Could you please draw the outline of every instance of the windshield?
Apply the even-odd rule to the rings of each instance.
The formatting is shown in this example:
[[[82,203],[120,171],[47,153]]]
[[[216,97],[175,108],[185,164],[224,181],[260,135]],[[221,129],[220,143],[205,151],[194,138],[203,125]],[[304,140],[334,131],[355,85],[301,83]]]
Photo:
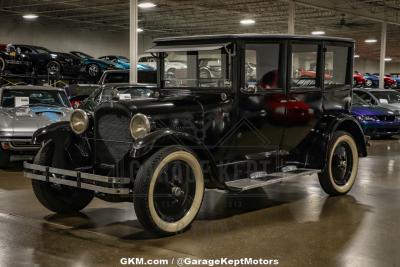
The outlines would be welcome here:
[[[362,106],[370,106],[370,104],[368,103],[356,94],[353,94],[352,103],[353,105]]]
[[[125,57],[120,56],[119,59],[121,61],[125,63],[129,63],[129,59]]]
[[[124,86],[122,87],[114,87],[110,88],[110,87],[106,88],[103,93],[102,98],[103,101],[109,100],[115,97],[118,98],[123,99],[144,98],[150,97],[153,96],[154,90],[149,88],[143,88]]]
[[[395,104],[400,103],[400,93],[399,93],[395,91],[371,91],[372,95],[374,95],[381,103],[387,101],[387,103],[391,104]]]
[[[231,59],[224,48],[219,50],[180,52],[172,52],[164,53],[164,72],[162,76],[164,81],[163,86],[167,88],[230,88],[231,86],[231,72],[230,74]]]
[[[93,57],[89,55],[82,52],[72,52],[73,54],[79,57],[84,59],[89,58],[93,58]]]
[[[45,48],[41,47],[34,47],[34,48],[37,52],[42,54],[43,53],[51,53],[51,51]]]
[[[111,83],[129,83],[129,74],[128,72],[122,73],[113,73],[111,72],[106,74],[103,82],[104,84]]]
[[[70,103],[65,93],[61,91],[51,90],[31,90],[14,89],[10,90],[4,90],[3,92],[1,104],[2,104],[2,107],[9,108],[17,107],[21,106],[42,105],[46,105],[64,107],[70,107]]]

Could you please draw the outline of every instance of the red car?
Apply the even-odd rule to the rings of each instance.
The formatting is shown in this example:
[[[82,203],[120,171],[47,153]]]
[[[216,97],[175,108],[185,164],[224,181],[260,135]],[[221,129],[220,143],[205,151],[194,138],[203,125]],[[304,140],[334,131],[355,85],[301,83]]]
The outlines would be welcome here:
[[[353,86],[356,87],[364,87],[366,80],[360,73],[356,71],[355,73],[354,71],[353,78]]]
[[[384,78],[384,87],[387,88],[395,88],[397,85],[396,79],[395,81],[391,76],[385,75]],[[372,74],[379,78],[379,73],[376,73]]]

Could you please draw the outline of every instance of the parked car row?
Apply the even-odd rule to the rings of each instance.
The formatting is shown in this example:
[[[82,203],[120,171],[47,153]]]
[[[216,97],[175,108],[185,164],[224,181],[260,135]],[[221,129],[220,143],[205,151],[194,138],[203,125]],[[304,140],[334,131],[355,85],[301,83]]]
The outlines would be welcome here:
[[[73,51],[66,53],[55,52],[43,47],[28,45],[14,44],[0,45],[0,75],[6,74],[32,76],[47,75],[58,78],[63,77],[69,77],[79,79],[87,79],[90,81],[97,81],[106,70],[130,70],[130,65],[129,60],[122,56],[104,56],[97,59],[85,53],[78,51]],[[150,73],[155,77],[155,68],[148,65],[138,63],[138,72],[139,76],[143,74]]]
[[[353,75],[353,86],[363,88],[363,87],[368,88],[376,88],[380,87],[379,82],[379,73],[372,73],[374,74],[368,73],[362,74],[357,71],[355,71]],[[397,76],[393,76],[388,74],[384,76],[384,88],[400,88],[400,78]]]

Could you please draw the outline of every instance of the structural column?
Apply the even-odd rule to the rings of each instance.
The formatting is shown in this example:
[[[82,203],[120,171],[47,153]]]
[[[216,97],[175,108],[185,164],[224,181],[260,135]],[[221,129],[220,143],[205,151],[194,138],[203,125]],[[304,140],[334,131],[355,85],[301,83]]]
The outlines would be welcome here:
[[[295,2],[293,1],[289,1],[288,19],[288,34],[294,34],[295,32]]]
[[[129,46],[130,52],[130,79],[129,79],[131,84],[136,83],[137,83],[137,73],[138,51],[138,31],[137,33],[138,25],[138,0],[130,0],[130,42]]]
[[[382,24],[381,33],[381,39],[380,58],[380,66],[379,75],[380,73],[379,80],[379,86],[384,89],[384,85],[385,67],[386,47],[387,39],[387,25],[384,21]]]

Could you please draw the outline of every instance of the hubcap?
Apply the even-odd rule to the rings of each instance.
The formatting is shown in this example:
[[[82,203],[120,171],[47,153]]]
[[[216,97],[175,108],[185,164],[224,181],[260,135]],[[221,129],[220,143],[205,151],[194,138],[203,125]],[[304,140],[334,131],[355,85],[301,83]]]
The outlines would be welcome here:
[[[175,222],[184,217],[193,204],[193,200],[196,190],[196,186],[194,174],[192,169],[186,162],[177,160],[169,163],[162,169],[155,184],[154,193],[154,203],[157,214],[165,221],[170,222]]]
[[[332,172],[333,178],[336,184],[342,186],[346,184],[349,180],[351,176],[353,163],[353,157],[351,148],[348,143],[344,142],[340,142],[336,147],[333,153],[331,165]]]
[[[90,76],[94,77],[97,76],[97,75],[99,71],[98,67],[95,65],[91,65],[90,67],[89,65],[89,69],[88,71]]]

